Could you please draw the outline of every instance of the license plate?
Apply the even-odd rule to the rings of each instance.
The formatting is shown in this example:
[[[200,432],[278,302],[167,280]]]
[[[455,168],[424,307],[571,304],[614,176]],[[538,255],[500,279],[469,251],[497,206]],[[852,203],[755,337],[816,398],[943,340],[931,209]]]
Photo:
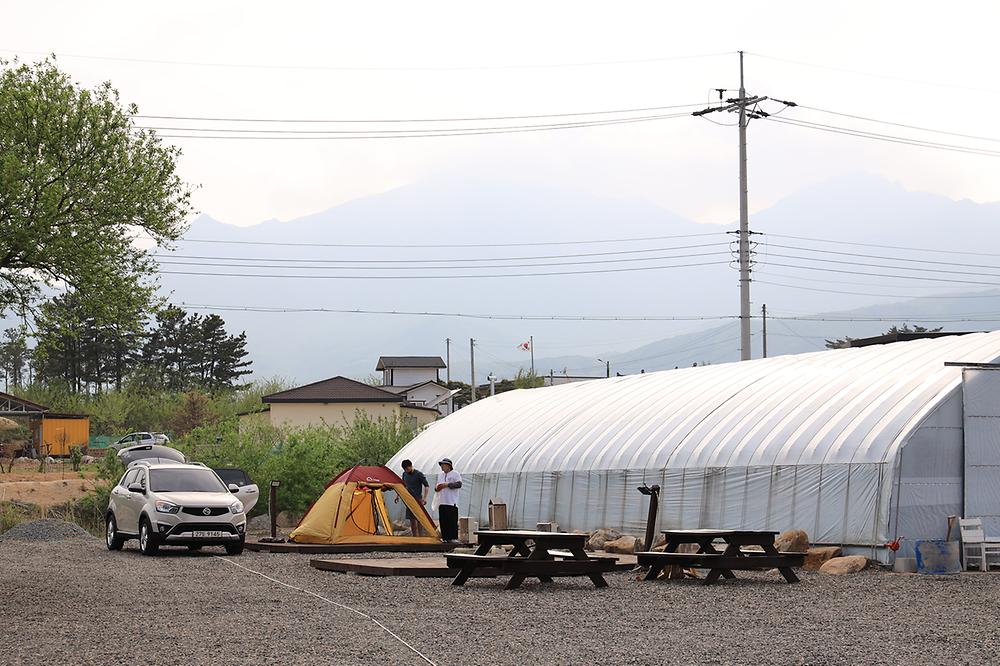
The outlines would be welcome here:
[[[203,530],[199,531],[192,531],[191,533],[192,537],[197,538],[221,538],[227,536],[227,533],[222,531],[208,531]]]

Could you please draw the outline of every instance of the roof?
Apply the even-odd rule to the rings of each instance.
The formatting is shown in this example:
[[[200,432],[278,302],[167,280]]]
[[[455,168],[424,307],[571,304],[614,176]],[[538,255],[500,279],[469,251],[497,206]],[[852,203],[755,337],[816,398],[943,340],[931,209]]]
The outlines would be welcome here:
[[[364,383],[341,376],[334,377],[262,397],[262,403],[331,403],[342,402],[346,403],[367,402],[403,402],[403,397]]]
[[[0,392],[0,413],[15,413],[46,412],[50,408],[4,392]]]
[[[1000,359],[1000,331],[784,356],[742,362],[678,369],[509,392],[475,402],[422,432],[386,464],[394,465],[406,457],[421,465],[446,450],[452,458],[464,460],[463,474],[609,470],[694,469],[732,467],[888,462],[921,421],[962,386],[962,368],[944,366],[945,362],[990,362]]]
[[[442,358],[438,356],[380,356],[375,370],[383,370],[395,368],[447,368]]]
[[[399,476],[385,466],[373,466],[357,465],[340,473],[329,483],[327,487],[336,483],[342,483],[352,481],[359,482],[397,484],[403,483]]]
[[[393,393],[400,394],[408,392],[429,384],[433,384],[444,390],[448,390],[448,388],[439,382],[434,380],[428,380],[405,386],[379,386],[380,389]]]

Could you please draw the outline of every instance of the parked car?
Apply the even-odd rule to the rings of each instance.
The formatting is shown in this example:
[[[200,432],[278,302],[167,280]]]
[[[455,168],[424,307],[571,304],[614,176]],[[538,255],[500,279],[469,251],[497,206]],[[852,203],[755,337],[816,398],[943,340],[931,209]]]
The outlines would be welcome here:
[[[169,443],[170,439],[165,433],[153,432],[136,432],[126,435],[110,446],[117,449],[143,444],[150,444],[165,445]]]
[[[121,449],[118,453],[118,457],[126,468],[139,461],[145,461],[149,463],[184,463],[188,461],[183,453],[170,447],[153,444],[141,444]]]
[[[141,552],[147,555],[156,555],[160,546],[186,546],[193,551],[207,545],[223,545],[230,556],[242,553],[245,541],[246,515],[243,504],[235,495],[239,488],[234,484],[226,485],[212,469],[200,465],[173,462],[165,463],[151,463],[139,461],[126,471],[111,493],[106,515],[106,543],[109,550],[120,550],[128,539],[138,539]]]
[[[236,494],[237,498],[243,502],[245,513],[249,514],[259,499],[259,488],[250,478],[248,474],[243,470],[238,468],[213,468],[226,485],[233,484],[238,486],[239,490]]]

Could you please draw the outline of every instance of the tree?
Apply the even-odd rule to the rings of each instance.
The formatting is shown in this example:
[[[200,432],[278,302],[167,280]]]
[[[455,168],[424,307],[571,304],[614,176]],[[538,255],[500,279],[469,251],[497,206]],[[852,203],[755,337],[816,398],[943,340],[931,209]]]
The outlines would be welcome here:
[[[189,187],[175,174],[179,149],[163,145],[152,131],[135,128],[131,116],[138,112],[135,105],[122,109],[117,91],[107,82],[92,90],[80,88],[49,59],[33,65],[0,62],[0,300],[0,311],[32,308],[46,286],[66,286],[85,294],[96,306],[139,295],[151,300],[155,263],[149,251],[133,243],[136,233],[143,233],[158,244],[168,244],[183,233],[185,219],[191,211]]]
[[[27,344],[27,336],[24,326],[10,328],[4,331],[3,339],[0,343],[0,370],[3,374],[5,382],[5,390],[8,391],[12,388],[20,387],[24,379],[24,370],[29,358],[30,353]]]
[[[901,333],[933,333],[941,331],[944,327],[939,327],[932,329],[917,325],[911,327],[905,323],[900,327],[892,326],[881,335],[893,335]],[[830,349],[837,349],[850,347],[852,341],[856,339],[851,337],[845,336],[846,337],[831,340],[829,339],[825,340],[825,346]]]

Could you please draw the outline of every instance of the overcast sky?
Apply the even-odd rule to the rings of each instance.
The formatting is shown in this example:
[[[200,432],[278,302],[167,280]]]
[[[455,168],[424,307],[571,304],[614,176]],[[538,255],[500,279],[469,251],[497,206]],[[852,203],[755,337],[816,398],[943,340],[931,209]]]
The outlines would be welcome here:
[[[867,2],[671,3],[519,2],[487,3],[62,2],[6,0],[0,30],[2,56],[36,60],[39,52],[57,52],[60,65],[86,86],[108,79],[145,114],[225,117],[316,118],[412,118],[577,112],[703,102],[713,88],[738,86],[737,49],[756,54],[746,60],[747,91],[826,109],[967,134],[1000,137],[992,108],[1000,96],[995,39],[1000,3]],[[183,140],[182,177],[200,186],[194,199],[199,210],[225,222],[244,225],[272,218],[290,219],[352,199],[439,174],[519,178],[617,196],[645,198],[700,222],[728,222],[736,217],[736,129],[691,117],[617,126],[521,134],[373,141],[255,141]],[[864,171],[882,174],[911,188],[980,201],[999,200],[1000,159],[883,143],[759,121],[750,127],[750,208],[758,211],[798,188],[839,174]],[[930,134],[793,109],[782,116],[938,141],[998,148],[996,143]],[[92,56],[237,65],[216,66],[106,60]]]

